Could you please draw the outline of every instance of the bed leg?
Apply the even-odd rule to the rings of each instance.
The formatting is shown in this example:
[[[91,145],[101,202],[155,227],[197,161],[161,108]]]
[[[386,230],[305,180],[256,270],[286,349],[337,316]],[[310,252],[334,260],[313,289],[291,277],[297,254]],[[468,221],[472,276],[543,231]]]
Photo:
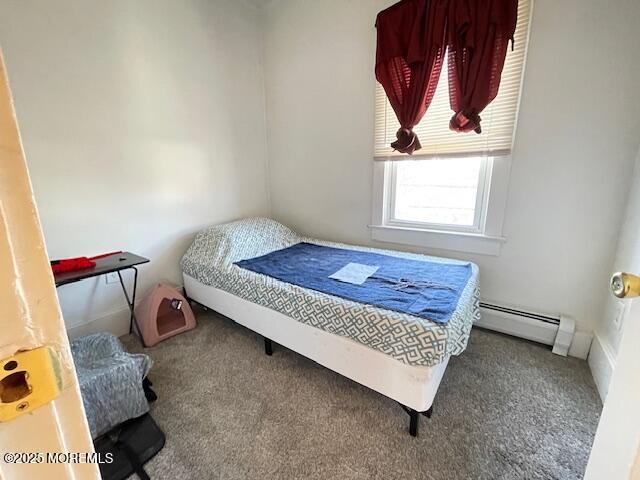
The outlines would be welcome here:
[[[265,337],[264,339],[265,353],[266,355],[271,356],[273,352],[272,344],[271,340]]]
[[[411,436],[416,437],[417,437],[418,432],[419,420],[419,414],[416,410],[410,409],[409,413],[410,417],[410,423],[409,432]]]
[[[424,412],[421,413],[428,418],[431,418],[433,413],[433,404],[429,409]]]

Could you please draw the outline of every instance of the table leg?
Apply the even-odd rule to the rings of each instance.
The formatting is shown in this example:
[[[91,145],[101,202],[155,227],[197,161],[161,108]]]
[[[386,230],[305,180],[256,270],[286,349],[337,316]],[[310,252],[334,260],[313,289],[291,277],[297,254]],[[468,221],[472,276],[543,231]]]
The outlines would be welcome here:
[[[130,299],[124,283],[123,279],[121,275],[121,271],[117,271],[121,286],[128,306],[130,310],[130,323],[129,334],[134,333],[133,330],[134,325],[138,335],[144,347],[144,341],[139,327],[136,320],[135,315],[135,300],[137,288],[137,283],[138,271],[136,267],[131,267],[134,271],[134,281],[132,295]]]

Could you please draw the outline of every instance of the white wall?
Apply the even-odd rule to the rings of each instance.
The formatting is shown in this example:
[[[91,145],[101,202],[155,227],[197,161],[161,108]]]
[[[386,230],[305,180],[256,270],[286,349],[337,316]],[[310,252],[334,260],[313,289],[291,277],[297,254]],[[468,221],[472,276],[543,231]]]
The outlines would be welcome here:
[[[622,300],[608,294],[604,306],[604,314],[596,326],[596,335],[592,351],[589,356],[589,362],[602,399],[606,397],[616,361],[625,322],[629,314],[630,300]],[[636,160],[631,189],[629,193],[627,206],[617,245],[615,257],[610,269],[611,273],[618,271],[624,271],[640,275],[640,152],[639,150]]]
[[[257,10],[240,1],[102,0],[24,0],[0,2],[0,43],[5,55],[20,127],[50,258],[97,254],[122,248],[149,257],[153,262],[141,268],[140,293],[159,280],[181,283],[178,262],[194,235],[202,226],[243,216],[269,213],[266,173],[263,78],[260,18]],[[117,330],[126,324],[125,305],[119,283],[106,285],[103,277],[58,289],[66,325],[71,328],[96,319],[104,319],[99,324]]]
[[[625,271],[640,275],[640,150],[636,158],[632,184],[629,194],[626,211],[620,231],[614,261],[610,269],[611,273],[618,271]],[[614,352],[618,351],[621,338],[622,327],[626,318],[629,302],[621,300],[610,294],[605,303],[605,312],[602,320],[599,324],[597,330],[603,341],[607,342]]]
[[[635,60],[640,49],[640,35],[636,24],[640,14],[640,1],[624,0],[612,4],[595,0],[536,1],[504,227],[507,240],[499,257],[460,254],[444,251],[431,253],[467,258],[479,264],[484,299],[573,316],[580,330],[591,331],[601,315],[604,300],[608,293],[608,278],[640,129],[637,88],[640,83],[640,64]],[[265,40],[267,120],[272,207],[275,218],[308,235],[361,244],[372,244],[367,226],[371,218],[374,93],[375,14],[392,1],[280,0],[267,9]]]
[[[0,2],[0,43],[5,53],[20,125],[50,255],[54,258],[128,249],[150,257],[153,263],[142,268],[141,291],[158,280],[180,281],[178,260],[200,226],[243,216],[269,213],[265,144],[269,138],[269,181],[275,217],[306,234],[361,244],[372,244],[367,226],[371,217],[375,28],[375,15],[392,0],[282,0],[269,3],[263,25],[260,11],[239,0],[46,1],[25,0]],[[640,67],[633,60],[640,49],[640,36],[633,22],[640,16],[640,2],[621,0],[613,7],[597,0],[536,1],[504,230],[507,241],[499,258],[440,251],[431,253],[468,258],[480,264],[484,299],[575,316],[580,330],[591,331],[602,315],[614,250],[638,139],[640,116],[635,86],[640,83]],[[61,288],[60,297],[67,324],[72,327],[94,319],[126,321],[119,286],[100,279]],[[264,127],[265,88],[268,132]]]

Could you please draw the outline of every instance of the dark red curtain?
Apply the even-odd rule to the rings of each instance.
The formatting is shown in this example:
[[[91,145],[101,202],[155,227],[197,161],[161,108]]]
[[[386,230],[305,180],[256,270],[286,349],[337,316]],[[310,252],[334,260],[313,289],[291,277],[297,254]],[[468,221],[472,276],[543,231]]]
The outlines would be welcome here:
[[[455,113],[450,122],[450,129],[456,131],[481,133],[480,114],[483,110],[497,95],[509,40],[513,41],[516,25],[518,0],[449,0],[447,45],[448,51],[448,71],[450,106]]]
[[[397,151],[410,154],[421,148],[419,140],[412,129],[423,117],[433,97],[441,71],[446,41],[446,18],[448,11],[448,0],[404,0],[379,13],[376,22],[377,31],[376,78],[383,87],[401,126],[396,135],[398,139],[390,145]]]

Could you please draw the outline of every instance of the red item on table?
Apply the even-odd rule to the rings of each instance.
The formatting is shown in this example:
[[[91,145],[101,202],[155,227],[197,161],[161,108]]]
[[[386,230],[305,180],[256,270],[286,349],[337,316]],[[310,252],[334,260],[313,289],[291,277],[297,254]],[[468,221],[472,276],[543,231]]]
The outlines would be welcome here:
[[[81,270],[91,268],[96,265],[95,259],[96,260],[109,256],[121,253],[121,251],[117,251],[99,255],[92,257],[78,257],[51,261],[51,267],[54,274],[59,273]]]

